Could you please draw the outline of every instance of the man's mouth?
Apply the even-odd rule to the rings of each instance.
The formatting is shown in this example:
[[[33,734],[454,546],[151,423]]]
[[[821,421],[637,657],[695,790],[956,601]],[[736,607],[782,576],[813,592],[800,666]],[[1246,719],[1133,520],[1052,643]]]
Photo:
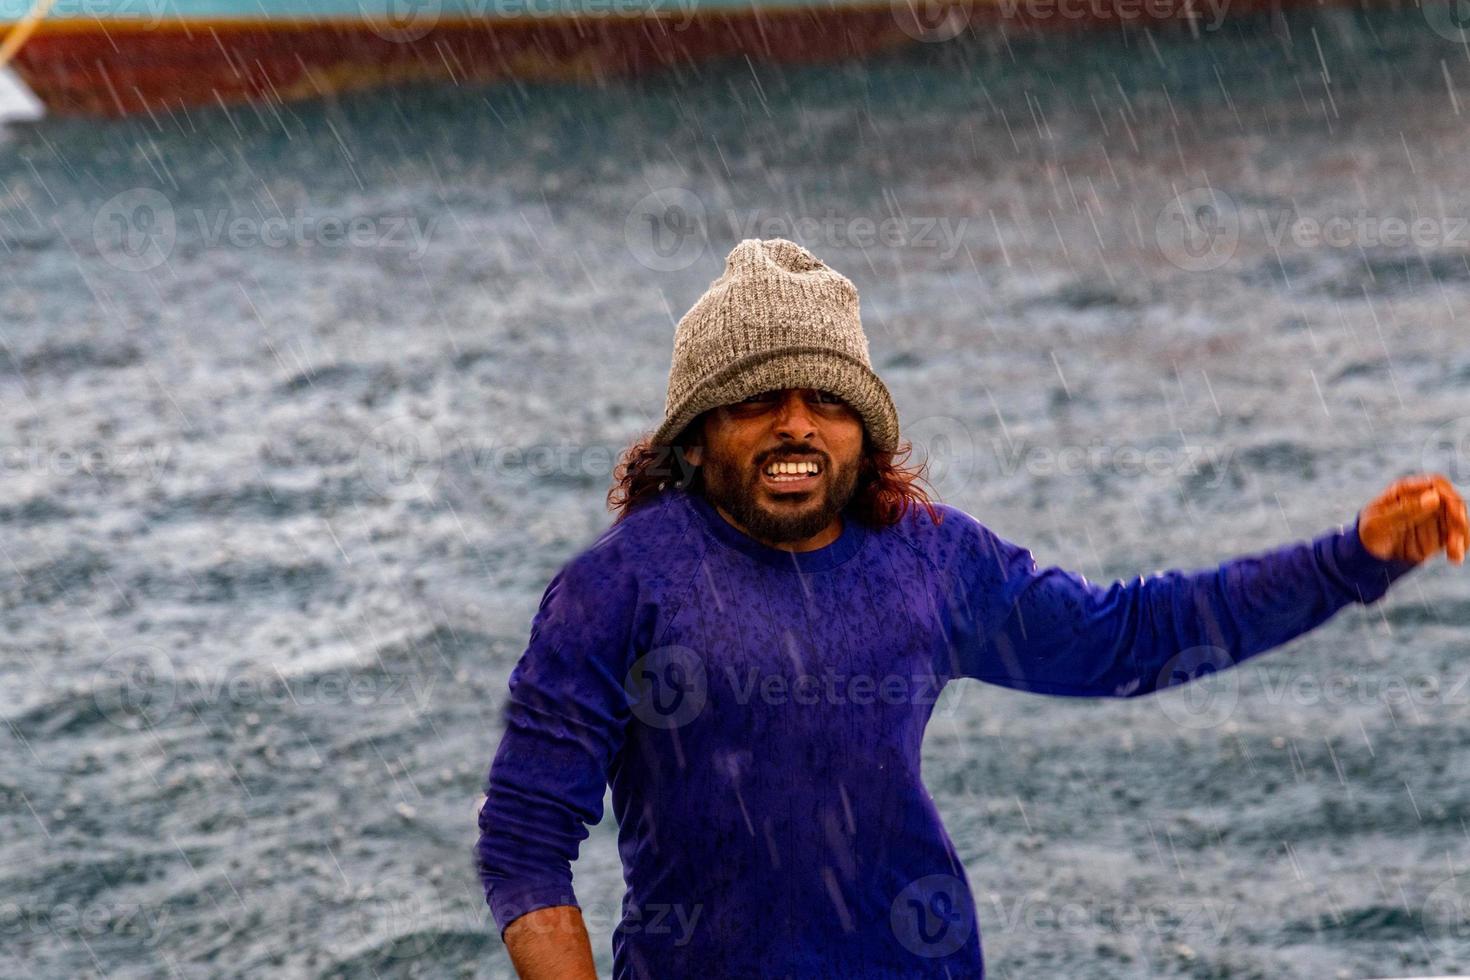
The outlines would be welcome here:
[[[800,459],[796,460],[781,460],[768,462],[761,470],[762,484],[775,491],[788,492],[810,490],[818,484],[823,472],[821,463],[815,459]]]

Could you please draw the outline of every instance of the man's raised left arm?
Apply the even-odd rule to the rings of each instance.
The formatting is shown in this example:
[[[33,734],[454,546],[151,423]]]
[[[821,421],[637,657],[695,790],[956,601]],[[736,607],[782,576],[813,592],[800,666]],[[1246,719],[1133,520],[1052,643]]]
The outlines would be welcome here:
[[[1233,666],[1319,626],[1347,604],[1376,602],[1394,581],[1440,551],[1462,565],[1470,535],[1465,502],[1444,476],[1426,475],[1402,478],[1360,512],[1353,525],[1273,550],[1231,559],[1210,570],[1164,572],[1101,586],[1059,567],[1038,568],[1030,551],[1004,540],[959,511],[965,522],[947,579],[944,609],[950,659],[948,676],[967,676],[1019,690],[1067,696],[1134,697],[1193,679],[1195,671],[1176,669],[1184,662],[1206,661],[1217,670]]]

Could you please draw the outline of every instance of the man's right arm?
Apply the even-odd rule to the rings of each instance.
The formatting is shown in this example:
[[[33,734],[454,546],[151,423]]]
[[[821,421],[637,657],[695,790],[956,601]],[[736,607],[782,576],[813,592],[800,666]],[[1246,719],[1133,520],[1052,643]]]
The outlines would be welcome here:
[[[595,977],[587,935],[572,887],[571,865],[590,826],[601,821],[608,766],[622,746],[630,713],[624,682],[637,632],[638,594],[636,579],[620,560],[618,541],[600,543],[569,562],[549,583],[532,624],[529,644],[510,675],[504,733],[490,768],[478,820],[477,864],[489,907],[518,972],[527,980],[549,977]]]

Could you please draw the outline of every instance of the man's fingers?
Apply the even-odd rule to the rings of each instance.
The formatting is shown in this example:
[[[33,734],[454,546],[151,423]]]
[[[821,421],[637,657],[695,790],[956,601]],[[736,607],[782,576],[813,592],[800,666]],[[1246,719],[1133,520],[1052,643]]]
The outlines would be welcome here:
[[[1448,531],[1448,545],[1450,558],[1457,563],[1463,563],[1467,550],[1470,546],[1470,513],[1463,498],[1453,486],[1446,480],[1441,489]]]
[[[1416,527],[1415,535],[1419,545],[1421,560],[1426,559],[1436,554],[1440,550],[1442,541],[1440,523],[1436,520],[1430,520]]]
[[[1441,536],[1449,558],[1457,563],[1463,563],[1470,538],[1470,518],[1464,500],[1449,479],[1442,474],[1430,474],[1434,487],[1439,492],[1442,524]]]
[[[1421,561],[1444,549],[1450,561],[1463,565],[1470,550],[1470,513],[1464,499],[1448,478],[1442,474],[1430,473],[1403,478],[1393,484],[1378,503],[1378,515],[1402,539],[1404,551],[1412,560]]]
[[[1391,520],[1401,541],[1401,548],[1408,559],[1415,562],[1422,562],[1436,553],[1444,539],[1444,518],[1439,491],[1431,489],[1408,495],[1399,503],[1397,511],[1392,514]]]
[[[1412,491],[1427,489],[1435,485],[1435,474],[1422,474],[1403,478],[1393,484],[1392,489],[1397,494],[1410,497]]]

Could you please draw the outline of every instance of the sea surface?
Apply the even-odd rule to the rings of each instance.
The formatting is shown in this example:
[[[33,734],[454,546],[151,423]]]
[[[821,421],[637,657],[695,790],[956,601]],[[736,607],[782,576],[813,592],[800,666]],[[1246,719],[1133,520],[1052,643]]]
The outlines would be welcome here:
[[[1406,7],[1230,21],[1214,30],[1138,30],[1042,39],[960,36],[853,64],[791,68],[729,64],[596,88],[549,85],[440,86],[110,122],[45,118],[0,133],[0,976],[36,977],[510,977],[472,865],[476,813],[512,668],[547,580],[605,527],[611,460],[661,417],[674,325],[742,237],[793,237],[857,283],[872,355],[938,495],[1034,553],[1100,583],[1215,563],[1338,528],[1397,476],[1434,468],[1470,489],[1470,52],[1440,19]],[[975,889],[989,974],[999,980],[1159,977],[1332,980],[1470,972],[1470,607],[1465,572],[1439,559],[1403,580],[1381,605],[1348,608],[1319,630],[1240,668],[1137,701],[1065,701],[961,682],[947,690],[928,731],[923,771]],[[622,885],[610,815],[585,843],[575,880],[604,976]]]

